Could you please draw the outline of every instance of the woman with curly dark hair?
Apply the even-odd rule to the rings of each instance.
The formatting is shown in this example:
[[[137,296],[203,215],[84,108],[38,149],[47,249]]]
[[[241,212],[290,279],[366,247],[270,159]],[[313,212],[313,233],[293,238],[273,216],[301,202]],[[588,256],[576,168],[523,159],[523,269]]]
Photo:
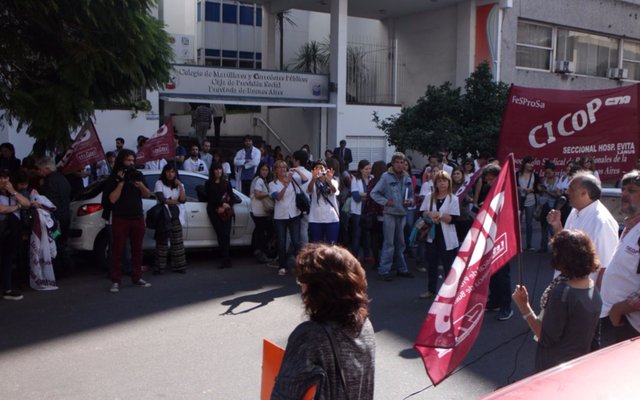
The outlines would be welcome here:
[[[541,312],[537,317],[529,304],[527,289],[523,286],[517,285],[512,297],[537,338],[538,343],[536,353],[535,368],[536,372],[544,370],[588,353],[591,349],[593,339],[598,325],[602,301],[598,290],[589,275],[599,269],[600,265],[591,239],[582,231],[575,229],[566,229],[553,236],[551,243],[552,255],[551,266],[561,274],[546,288],[541,297]]]
[[[344,248],[332,245],[311,243],[304,247],[297,257],[294,273],[301,288],[305,310],[311,321],[302,322],[290,335],[282,364],[272,394],[272,399],[300,399],[309,387],[317,383],[316,399],[372,399],[374,392],[374,376],[375,342],[373,329],[369,319],[366,273],[355,257]]]

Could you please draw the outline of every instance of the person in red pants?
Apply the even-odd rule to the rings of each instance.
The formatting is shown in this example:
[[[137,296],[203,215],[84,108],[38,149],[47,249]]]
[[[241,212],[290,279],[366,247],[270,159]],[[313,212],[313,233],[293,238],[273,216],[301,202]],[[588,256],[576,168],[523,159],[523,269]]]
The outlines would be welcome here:
[[[109,291],[115,293],[119,292],[122,274],[121,267],[122,254],[128,239],[131,246],[132,284],[137,287],[150,287],[149,283],[142,279],[142,247],[145,230],[144,215],[142,201],[142,197],[150,197],[151,193],[144,183],[143,175],[135,169],[135,153],[127,149],[120,151],[116,159],[113,171],[106,184],[103,193],[102,204],[111,220],[112,232],[112,255],[111,276],[112,284]]]

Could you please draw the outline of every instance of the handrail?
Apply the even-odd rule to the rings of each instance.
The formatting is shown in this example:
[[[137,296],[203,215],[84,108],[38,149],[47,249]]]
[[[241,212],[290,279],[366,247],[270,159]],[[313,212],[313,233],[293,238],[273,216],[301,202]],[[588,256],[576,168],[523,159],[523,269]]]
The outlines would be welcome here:
[[[286,143],[269,125],[262,117],[253,116],[254,122],[256,126],[258,122],[262,123],[267,130],[267,134],[271,133],[284,148],[286,149],[287,153],[292,154],[292,150],[291,149]]]

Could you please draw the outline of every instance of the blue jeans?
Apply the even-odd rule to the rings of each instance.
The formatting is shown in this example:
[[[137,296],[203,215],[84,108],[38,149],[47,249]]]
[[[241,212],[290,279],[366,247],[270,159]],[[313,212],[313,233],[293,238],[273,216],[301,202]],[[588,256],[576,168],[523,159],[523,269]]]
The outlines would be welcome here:
[[[300,216],[284,220],[274,219],[274,224],[278,242],[278,254],[279,268],[287,269],[287,245],[286,241],[287,237],[287,230],[288,230],[292,245],[296,256],[300,249]]]
[[[340,222],[328,223],[313,223],[309,222],[309,229],[311,242],[321,242],[326,243],[333,244],[337,243],[340,229]]]
[[[408,272],[408,268],[403,254],[405,249],[404,231],[404,227],[406,223],[406,216],[400,216],[384,214],[383,219],[383,234],[384,236],[378,272],[379,274],[384,275],[389,273],[394,261],[399,272]]]
[[[532,247],[533,223],[533,216],[536,205],[535,204],[531,206],[524,207],[525,223],[526,246],[525,249],[533,248]]]

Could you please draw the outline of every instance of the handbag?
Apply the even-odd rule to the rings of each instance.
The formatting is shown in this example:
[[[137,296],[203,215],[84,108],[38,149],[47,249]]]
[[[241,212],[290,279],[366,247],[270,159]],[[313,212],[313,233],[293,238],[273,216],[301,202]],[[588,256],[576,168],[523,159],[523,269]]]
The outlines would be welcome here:
[[[295,179],[291,178],[291,180],[298,189],[299,191],[294,190],[296,194],[295,195],[295,199],[297,208],[304,214],[308,214],[310,210],[310,203],[309,196],[303,192],[300,186],[296,183]]]
[[[275,207],[275,203],[274,199],[270,196],[266,196],[260,200],[262,203],[265,212],[269,213],[273,212]]]

